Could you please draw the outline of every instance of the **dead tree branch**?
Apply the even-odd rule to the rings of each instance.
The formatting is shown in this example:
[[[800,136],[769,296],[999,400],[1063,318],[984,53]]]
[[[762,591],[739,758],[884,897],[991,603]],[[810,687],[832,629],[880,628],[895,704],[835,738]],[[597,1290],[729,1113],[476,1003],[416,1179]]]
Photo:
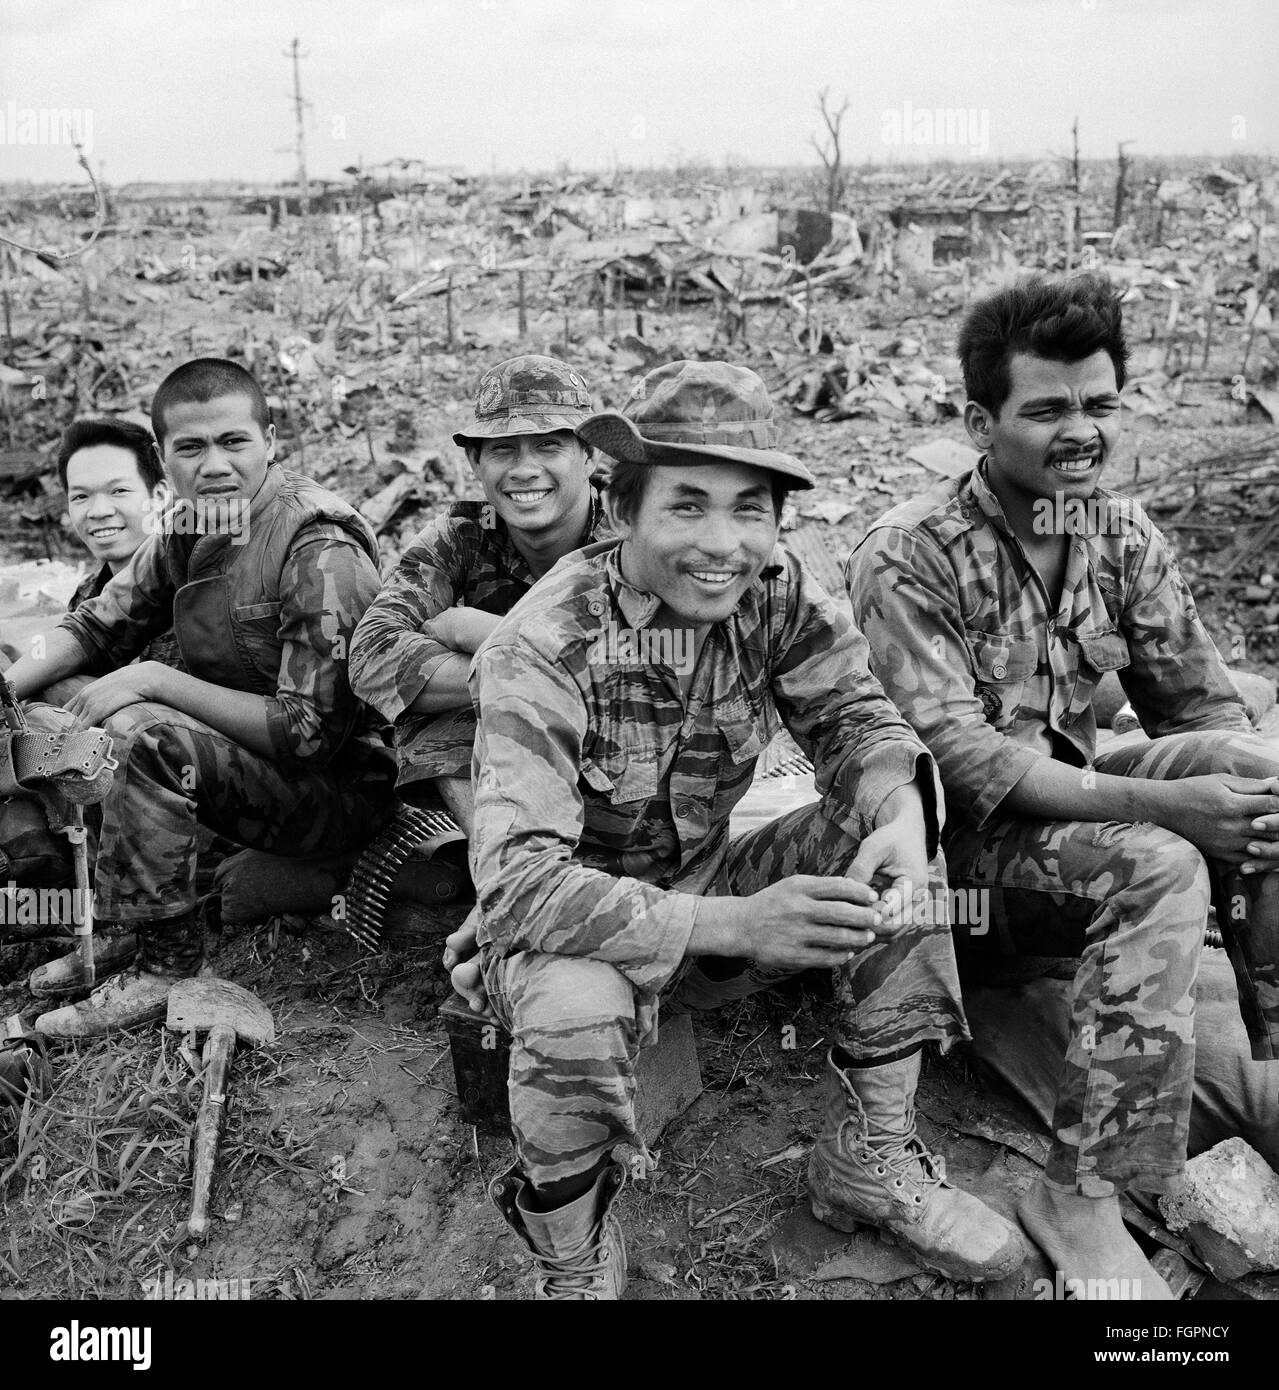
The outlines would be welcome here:
[[[78,163],[89,178],[95,196],[95,223],[87,239],[75,250],[64,253],[36,248],[17,241],[0,234],[0,243],[49,261],[70,261],[84,254],[97,239],[105,223],[106,213],[105,199],[79,142],[73,141]]]
[[[826,128],[826,135],[820,143],[815,136],[809,138],[821,160],[825,171],[827,211],[836,211],[842,202],[845,186],[840,143],[842,122],[849,105],[847,95],[837,111],[828,106],[829,88],[822,90],[818,98],[818,108]]]

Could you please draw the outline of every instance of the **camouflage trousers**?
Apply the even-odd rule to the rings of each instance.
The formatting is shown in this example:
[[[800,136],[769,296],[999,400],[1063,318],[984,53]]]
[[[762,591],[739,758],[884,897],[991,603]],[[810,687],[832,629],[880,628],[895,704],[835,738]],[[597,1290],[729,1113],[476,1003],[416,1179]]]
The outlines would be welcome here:
[[[660,1000],[638,990],[612,965],[592,959],[525,951],[501,958],[486,948],[481,952],[484,977],[493,1010],[512,1034],[509,1091],[513,1134],[522,1167],[534,1185],[544,1185],[588,1171],[621,1140],[642,1148],[633,1117],[634,1069],[640,1047],[656,1041]],[[967,1036],[947,915],[944,870],[939,857],[932,867],[930,902],[936,909],[897,935],[859,952],[837,972],[838,1040],[856,1057],[865,1059],[935,1040],[943,1050]],[[858,845],[814,807],[807,805],[732,841],[710,893],[747,896],[789,875],[842,875],[853,859]],[[688,960],[662,996],[682,1009],[707,1007],[763,989],[797,971],[761,969],[739,960],[730,979],[710,980]],[[714,965],[734,969],[728,962],[714,957]]]
[[[1279,1057],[1279,876],[1243,876],[1228,865],[1207,862],[1194,845],[1172,832],[1148,823],[1041,821],[997,816],[981,830],[963,827],[946,841],[953,889],[980,892],[987,909],[974,924],[953,926],[958,949],[1080,958],[1070,997],[1070,1037],[1058,1090],[1047,1176],[1087,1196],[1105,1196],[1130,1183],[1151,1191],[1166,1190],[1184,1165],[1194,1067],[1194,993],[1209,906],[1215,902],[1239,989],[1240,1004],[1255,1059]],[[1167,780],[1212,773],[1259,777],[1279,775],[1279,755],[1259,739],[1245,734],[1202,732],[1141,741],[1097,756],[1097,773]]]
[[[312,857],[355,849],[367,842],[394,813],[390,750],[353,777],[331,767],[311,774],[289,771],[193,718],[161,704],[146,702],[125,707],[105,722],[119,763],[110,792],[101,806],[95,874],[95,914],[106,920],[159,926],[194,909],[197,838],[201,825],[243,846],[287,857]]]

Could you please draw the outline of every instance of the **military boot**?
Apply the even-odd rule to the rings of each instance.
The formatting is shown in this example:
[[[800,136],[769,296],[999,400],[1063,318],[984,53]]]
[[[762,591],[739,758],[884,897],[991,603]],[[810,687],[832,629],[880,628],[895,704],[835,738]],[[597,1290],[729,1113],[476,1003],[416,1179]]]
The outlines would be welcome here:
[[[610,1163],[586,1194],[551,1212],[533,1212],[527,1202],[527,1181],[516,1165],[491,1182],[488,1194],[510,1226],[532,1252],[536,1267],[534,1298],[541,1300],[611,1301],[620,1299],[627,1282],[625,1241],[612,1206],[625,1181],[625,1171],[621,1164]]]
[[[64,997],[89,994],[89,987],[85,981],[80,953],[76,950],[36,968],[28,978],[28,988],[35,997]],[[96,985],[128,966],[137,955],[138,941],[135,933],[126,929],[104,926],[93,933],[92,946]]]
[[[43,1014],[35,1021],[34,1030],[48,1037],[65,1039],[95,1037],[165,1017],[169,992],[175,980],[196,975],[202,963],[203,949],[201,925],[194,912],[164,923],[138,924],[139,952],[135,966],[94,989],[85,1000]]]
[[[1021,1266],[1027,1251],[1018,1229],[975,1197],[946,1181],[944,1159],[929,1152],[916,1132],[914,1100],[922,1059],[918,1052],[907,1058],[866,1068],[840,1069],[828,1052],[825,1122],[810,1157],[808,1180],[811,1207],[815,1218],[842,1231],[852,1231],[860,1222],[876,1226],[910,1249],[925,1266],[956,1280],[975,1282],[1005,1278]]]

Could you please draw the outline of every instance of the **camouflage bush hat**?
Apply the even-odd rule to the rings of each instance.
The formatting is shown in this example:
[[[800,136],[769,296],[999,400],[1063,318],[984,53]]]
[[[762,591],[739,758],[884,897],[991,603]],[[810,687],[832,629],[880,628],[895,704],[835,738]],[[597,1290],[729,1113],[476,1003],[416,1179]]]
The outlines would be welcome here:
[[[651,371],[635,386],[623,412],[605,411],[593,415],[576,428],[579,438],[614,458],[625,462],[674,465],[725,460],[758,466],[784,475],[793,489],[811,489],[816,482],[801,460],[776,449],[777,431],[767,390],[759,376],[751,370],[723,362],[684,361],[668,363]]]
[[[523,355],[501,362],[483,374],[477,388],[472,425],[452,436],[459,447],[497,437],[550,432],[562,429],[574,430],[592,410],[590,391],[582,375],[565,363],[550,356]]]

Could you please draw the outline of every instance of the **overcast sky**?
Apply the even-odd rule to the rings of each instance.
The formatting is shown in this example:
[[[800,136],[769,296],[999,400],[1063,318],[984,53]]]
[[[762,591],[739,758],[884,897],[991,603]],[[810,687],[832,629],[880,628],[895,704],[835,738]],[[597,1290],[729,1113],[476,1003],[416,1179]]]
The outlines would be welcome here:
[[[39,121],[42,111],[78,111],[93,160],[113,183],[136,179],[281,178],[294,171],[289,41],[300,37],[311,176],[335,176],[344,165],[405,156],[473,171],[658,165],[683,157],[788,164],[812,162],[818,90],[850,99],[845,141],[849,158],[1041,155],[1066,151],[1077,112],[1084,156],[1113,156],[1116,140],[1134,140],[1133,154],[1279,152],[1279,0],[0,0],[0,178],[74,178],[73,152]]]

